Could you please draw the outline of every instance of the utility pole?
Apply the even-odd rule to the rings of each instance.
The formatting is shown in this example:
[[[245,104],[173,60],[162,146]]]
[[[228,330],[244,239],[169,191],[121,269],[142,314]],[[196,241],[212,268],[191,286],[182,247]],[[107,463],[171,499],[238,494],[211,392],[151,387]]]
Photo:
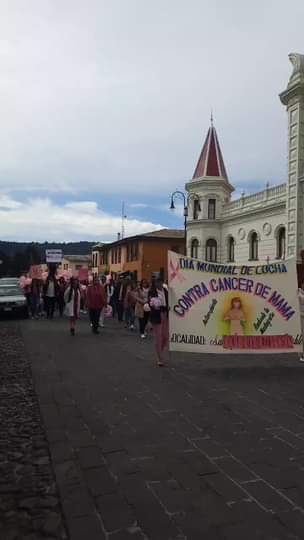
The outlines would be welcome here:
[[[121,238],[123,239],[125,235],[125,219],[128,217],[125,214],[125,204],[123,200],[122,204],[122,208],[121,219],[122,220],[121,225]]]

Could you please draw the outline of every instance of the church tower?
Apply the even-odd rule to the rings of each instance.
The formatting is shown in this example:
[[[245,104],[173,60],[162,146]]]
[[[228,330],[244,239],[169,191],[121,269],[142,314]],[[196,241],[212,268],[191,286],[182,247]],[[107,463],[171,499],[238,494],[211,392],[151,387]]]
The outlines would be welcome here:
[[[211,123],[192,178],[186,185],[186,189],[189,199],[189,211],[187,225],[187,254],[192,257],[215,262],[221,262],[221,226],[220,221],[223,205],[230,201],[231,193],[235,190],[229,181],[217,135],[211,116]]]
[[[301,262],[301,253],[304,248],[304,140],[304,55],[291,53],[289,58],[293,66],[293,70],[286,90],[280,94],[281,102],[286,106],[288,115],[288,175],[286,201],[287,223],[287,257],[297,256],[297,262]]]

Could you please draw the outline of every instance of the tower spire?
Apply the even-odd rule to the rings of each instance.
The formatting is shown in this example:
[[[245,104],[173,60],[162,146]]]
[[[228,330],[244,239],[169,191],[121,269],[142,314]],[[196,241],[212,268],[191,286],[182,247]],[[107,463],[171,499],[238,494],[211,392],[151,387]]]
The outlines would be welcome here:
[[[195,170],[192,179],[197,179],[203,177],[219,177],[229,183],[228,177],[225,166],[222,154],[217,135],[216,130],[213,124],[213,113],[211,109],[211,125],[209,129]]]
[[[210,117],[211,127],[213,127],[213,111],[211,107],[211,113]]]

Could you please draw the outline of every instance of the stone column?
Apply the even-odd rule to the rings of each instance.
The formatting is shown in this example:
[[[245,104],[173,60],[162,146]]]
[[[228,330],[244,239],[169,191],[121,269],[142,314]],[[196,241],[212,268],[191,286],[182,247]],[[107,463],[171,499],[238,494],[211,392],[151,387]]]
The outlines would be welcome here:
[[[289,58],[294,68],[286,90],[280,94],[281,102],[286,105],[288,116],[288,175],[286,197],[287,227],[286,235],[287,249],[287,257],[291,257],[296,256],[298,262],[301,262],[301,253],[304,248],[304,140],[304,55],[296,54],[290,54]]]

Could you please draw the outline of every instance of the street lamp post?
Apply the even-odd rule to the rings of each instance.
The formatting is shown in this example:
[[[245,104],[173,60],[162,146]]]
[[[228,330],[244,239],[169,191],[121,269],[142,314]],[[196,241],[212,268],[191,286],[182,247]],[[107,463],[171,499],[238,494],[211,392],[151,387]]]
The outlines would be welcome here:
[[[175,210],[175,206],[174,201],[180,199],[183,203],[184,226],[185,249],[184,247],[185,255],[187,255],[187,220],[189,212],[189,203],[191,199],[199,201],[198,202],[198,211],[200,212],[201,211],[200,204],[200,196],[195,193],[188,193],[188,195],[187,195],[183,192],[179,190],[175,190],[171,195],[171,199],[170,210]]]

